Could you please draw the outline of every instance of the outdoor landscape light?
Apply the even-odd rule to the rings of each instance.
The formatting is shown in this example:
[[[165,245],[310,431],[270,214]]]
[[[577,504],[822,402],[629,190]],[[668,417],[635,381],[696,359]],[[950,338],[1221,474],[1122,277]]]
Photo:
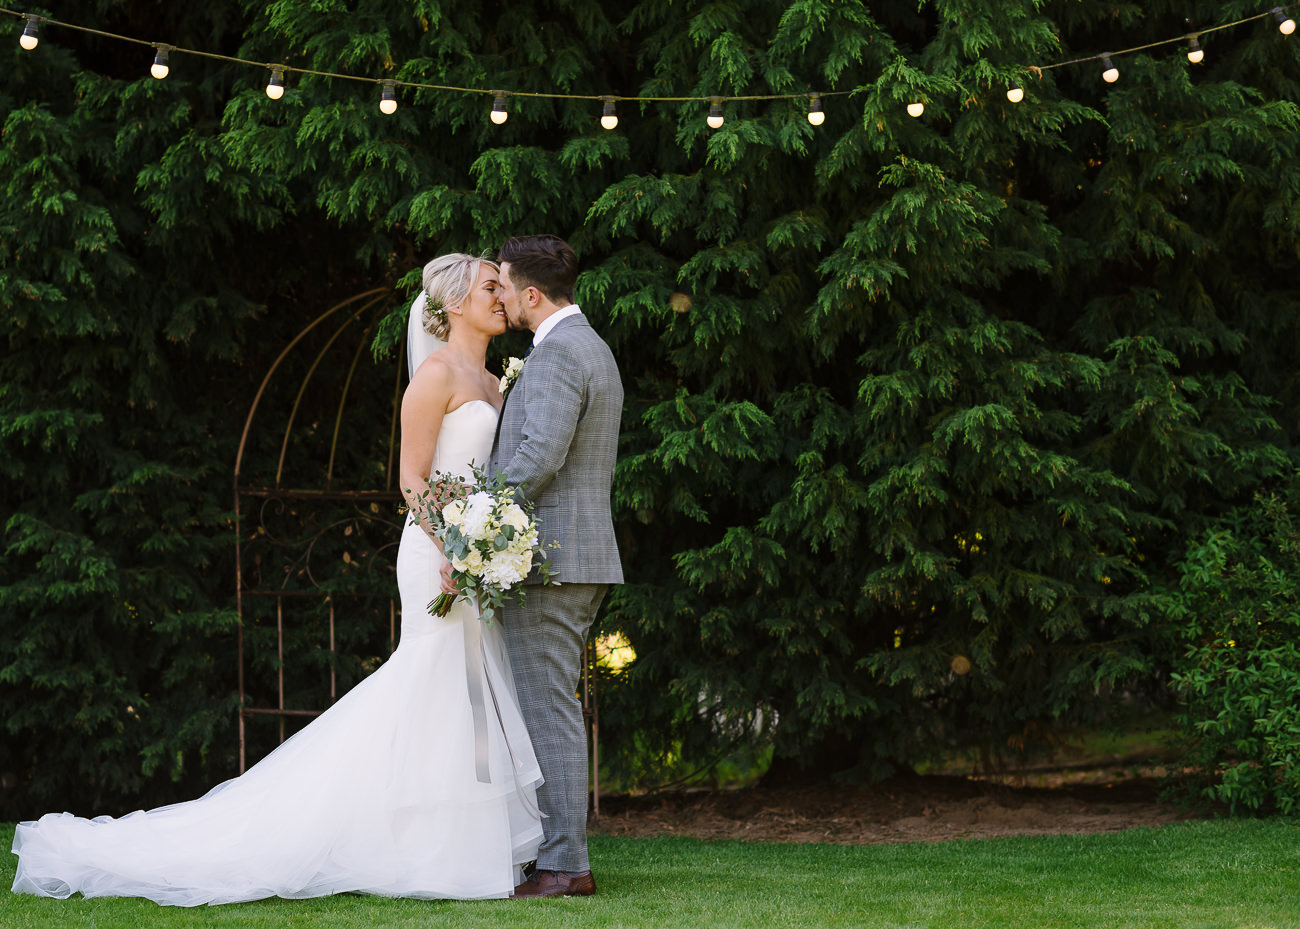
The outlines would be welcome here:
[[[506,109],[505,104],[504,94],[496,93],[491,113],[490,118],[493,123],[499,125],[504,124],[507,120],[509,115]]]
[[[1024,92],[1018,83],[1013,83],[1008,90],[1006,95],[1008,100],[1012,103],[1020,103],[1024,97]]]
[[[809,111],[807,115],[808,121],[814,126],[821,126],[824,122],[825,116],[821,100],[821,95],[815,94],[810,96]]]
[[[908,114],[913,117],[920,117],[924,111],[924,104],[920,102],[915,102],[908,104],[907,109]]]
[[[615,110],[615,105],[612,98],[605,98],[602,114],[600,121],[603,128],[610,131],[618,126],[618,119]]]
[[[1278,23],[1278,27],[1280,32],[1285,35],[1290,35],[1295,32],[1296,26],[1295,21],[1286,15],[1281,7],[1277,7],[1272,11]]]
[[[382,82],[383,88],[379,107],[382,113],[389,115],[395,113],[397,106],[397,101],[395,95],[394,82],[390,80],[386,80]]]
[[[1187,54],[1188,60],[1192,63],[1200,63],[1204,58],[1204,53],[1199,44],[1196,36],[1189,36],[1189,48]]]
[[[712,129],[719,129],[724,123],[724,118],[722,113],[720,101],[715,98],[711,103],[707,121],[708,126]]]
[[[20,44],[24,49],[31,50],[36,48],[39,43],[39,18],[34,14],[27,14],[27,24],[20,38]]]
[[[168,47],[164,45],[157,45],[155,58],[150,70],[151,75],[155,78],[160,80],[166,78],[169,73]]]
[[[266,89],[266,93],[269,98],[273,100],[277,100],[281,99],[285,91],[284,73],[284,68],[280,66],[272,66],[271,73]]]
[[[1117,81],[1119,76],[1119,72],[1112,62],[1108,55],[1102,55],[1103,69],[1102,79],[1109,83],[1113,83]]]

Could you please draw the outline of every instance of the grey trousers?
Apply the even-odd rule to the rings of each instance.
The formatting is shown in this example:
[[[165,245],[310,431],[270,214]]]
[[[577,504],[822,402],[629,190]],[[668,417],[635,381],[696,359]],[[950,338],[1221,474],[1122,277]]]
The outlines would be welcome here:
[[[588,631],[608,588],[606,584],[564,584],[557,586],[526,586],[523,606],[509,600],[505,607],[502,623],[521,708],[545,784],[537,792],[544,836],[537,858],[538,869],[578,872],[589,870],[586,834],[588,775],[587,738],[578,691]]]

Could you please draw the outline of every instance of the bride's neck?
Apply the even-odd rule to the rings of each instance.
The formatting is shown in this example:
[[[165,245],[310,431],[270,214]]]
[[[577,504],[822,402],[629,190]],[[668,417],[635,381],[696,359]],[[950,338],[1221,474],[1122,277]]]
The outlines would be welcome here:
[[[447,340],[447,347],[468,362],[477,364],[481,366],[485,365],[488,337],[475,334],[451,332]]]

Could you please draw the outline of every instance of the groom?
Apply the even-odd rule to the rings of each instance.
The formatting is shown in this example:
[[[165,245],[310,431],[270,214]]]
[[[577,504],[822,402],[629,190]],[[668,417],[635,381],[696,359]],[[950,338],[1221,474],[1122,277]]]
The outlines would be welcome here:
[[[537,792],[544,834],[533,874],[515,889],[515,897],[585,896],[596,892],[587,853],[586,828],[588,770],[586,733],[577,693],[587,634],[609,585],[624,581],[609,506],[623,396],[619,373],[611,351],[572,301],[578,263],[568,243],[553,235],[511,237],[499,251],[501,298],[511,328],[532,330],[533,343],[522,370],[509,389],[491,459],[491,471],[502,474],[520,497],[533,502],[543,544],[558,540],[560,548],[547,551],[558,586],[540,586],[532,575],[522,606],[508,601],[502,623],[521,706],[545,782]]]

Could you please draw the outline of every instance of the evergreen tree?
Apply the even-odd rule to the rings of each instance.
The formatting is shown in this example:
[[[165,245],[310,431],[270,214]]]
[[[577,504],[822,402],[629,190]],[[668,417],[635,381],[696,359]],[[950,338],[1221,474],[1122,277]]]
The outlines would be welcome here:
[[[225,635],[229,625],[222,470],[250,395],[245,383],[304,322],[306,308],[374,286],[392,286],[394,311],[376,344],[378,366],[388,366],[421,263],[444,250],[493,250],[507,234],[548,231],[567,237],[580,254],[579,302],[614,347],[628,390],[614,504],[630,582],[610,596],[600,628],[626,634],[638,658],[603,686],[602,735],[626,764],[770,740],[780,769],[881,775],[956,746],[1003,752],[1096,708],[1111,688],[1158,690],[1164,649],[1159,590],[1183,552],[1180,539],[1287,471],[1295,440],[1296,87],[1297,45],[1264,19],[1201,36],[1206,62],[1193,66],[1175,43],[1120,57],[1121,82],[1104,84],[1097,61],[1036,72],[1038,66],[1153,42],[1261,12],[1250,3],[1169,3],[762,0],[689,6],[646,0],[623,12],[586,0],[218,3],[166,18],[175,42],[303,69],[508,92],[506,124],[489,122],[490,95],[399,87],[397,113],[380,115],[377,86],[291,71],[284,100],[267,100],[261,70],[173,56],[173,77],[153,83],[131,48],[49,34],[38,55],[17,51],[3,81],[7,178],[0,223],[23,234],[0,258],[8,336],[2,428],[8,464],[6,547],[0,566],[0,703],[32,707],[8,726],[21,740],[8,763],[36,773],[35,727],[71,718],[72,699],[29,698],[83,658],[48,645],[73,616],[103,676],[136,662],[101,646],[111,640],[130,654],[205,654],[195,629]],[[178,696],[200,679],[229,694],[229,667],[220,660],[165,692],[186,747],[211,746],[229,698]],[[618,129],[599,128],[600,101],[546,94],[634,97],[824,95],[825,124],[808,124],[808,98],[729,100],[721,129],[705,127],[706,101],[618,102]],[[159,5],[101,2],[95,23],[137,35]],[[179,743],[156,737],[99,749],[126,773],[143,745],[170,757]],[[74,448],[100,481],[83,504],[67,490]],[[99,713],[138,684],[78,694]],[[181,588],[143,599],[132,586],[163,576]],[[218,410],[179,402],[203,394],[231,398]],[[143,486],[120,460],[158,468]],[[167,548],[144,548],[148,533],[166,525]],[[493,351],[519,354],[521,338],[508,336]],[[177,608],[195,624],[165,632]],[[222,567],[195,578],[202,557]]]
[[[8,66],[0,83],[4,185],[0,200],[0,304],[7,339],[0,369],[0,427],[4,544],[0,559],[0,773],[17,792],[6,807],[28,817],[53,804],[85,813],[132,809],[146,789],[155,801],[191,795],[232,772],[237,759],[231,494],[231,466],[256,383],[323,293],[321,278],[337,274],[329,288],[350,286],[351,251],[310,234],[321,218],[308,200],[226,159],[218,130],[239,69],[188,58],[166,82],[150,78],[138,47],[48,26],[35,52],[4,43]],[[103,2],[45,11],[54,17],[131,35],[146,24],[191,47],[236,50],[244,22],[232,5],[179,9]],[[265,311],[290,300],[297,315]]]

